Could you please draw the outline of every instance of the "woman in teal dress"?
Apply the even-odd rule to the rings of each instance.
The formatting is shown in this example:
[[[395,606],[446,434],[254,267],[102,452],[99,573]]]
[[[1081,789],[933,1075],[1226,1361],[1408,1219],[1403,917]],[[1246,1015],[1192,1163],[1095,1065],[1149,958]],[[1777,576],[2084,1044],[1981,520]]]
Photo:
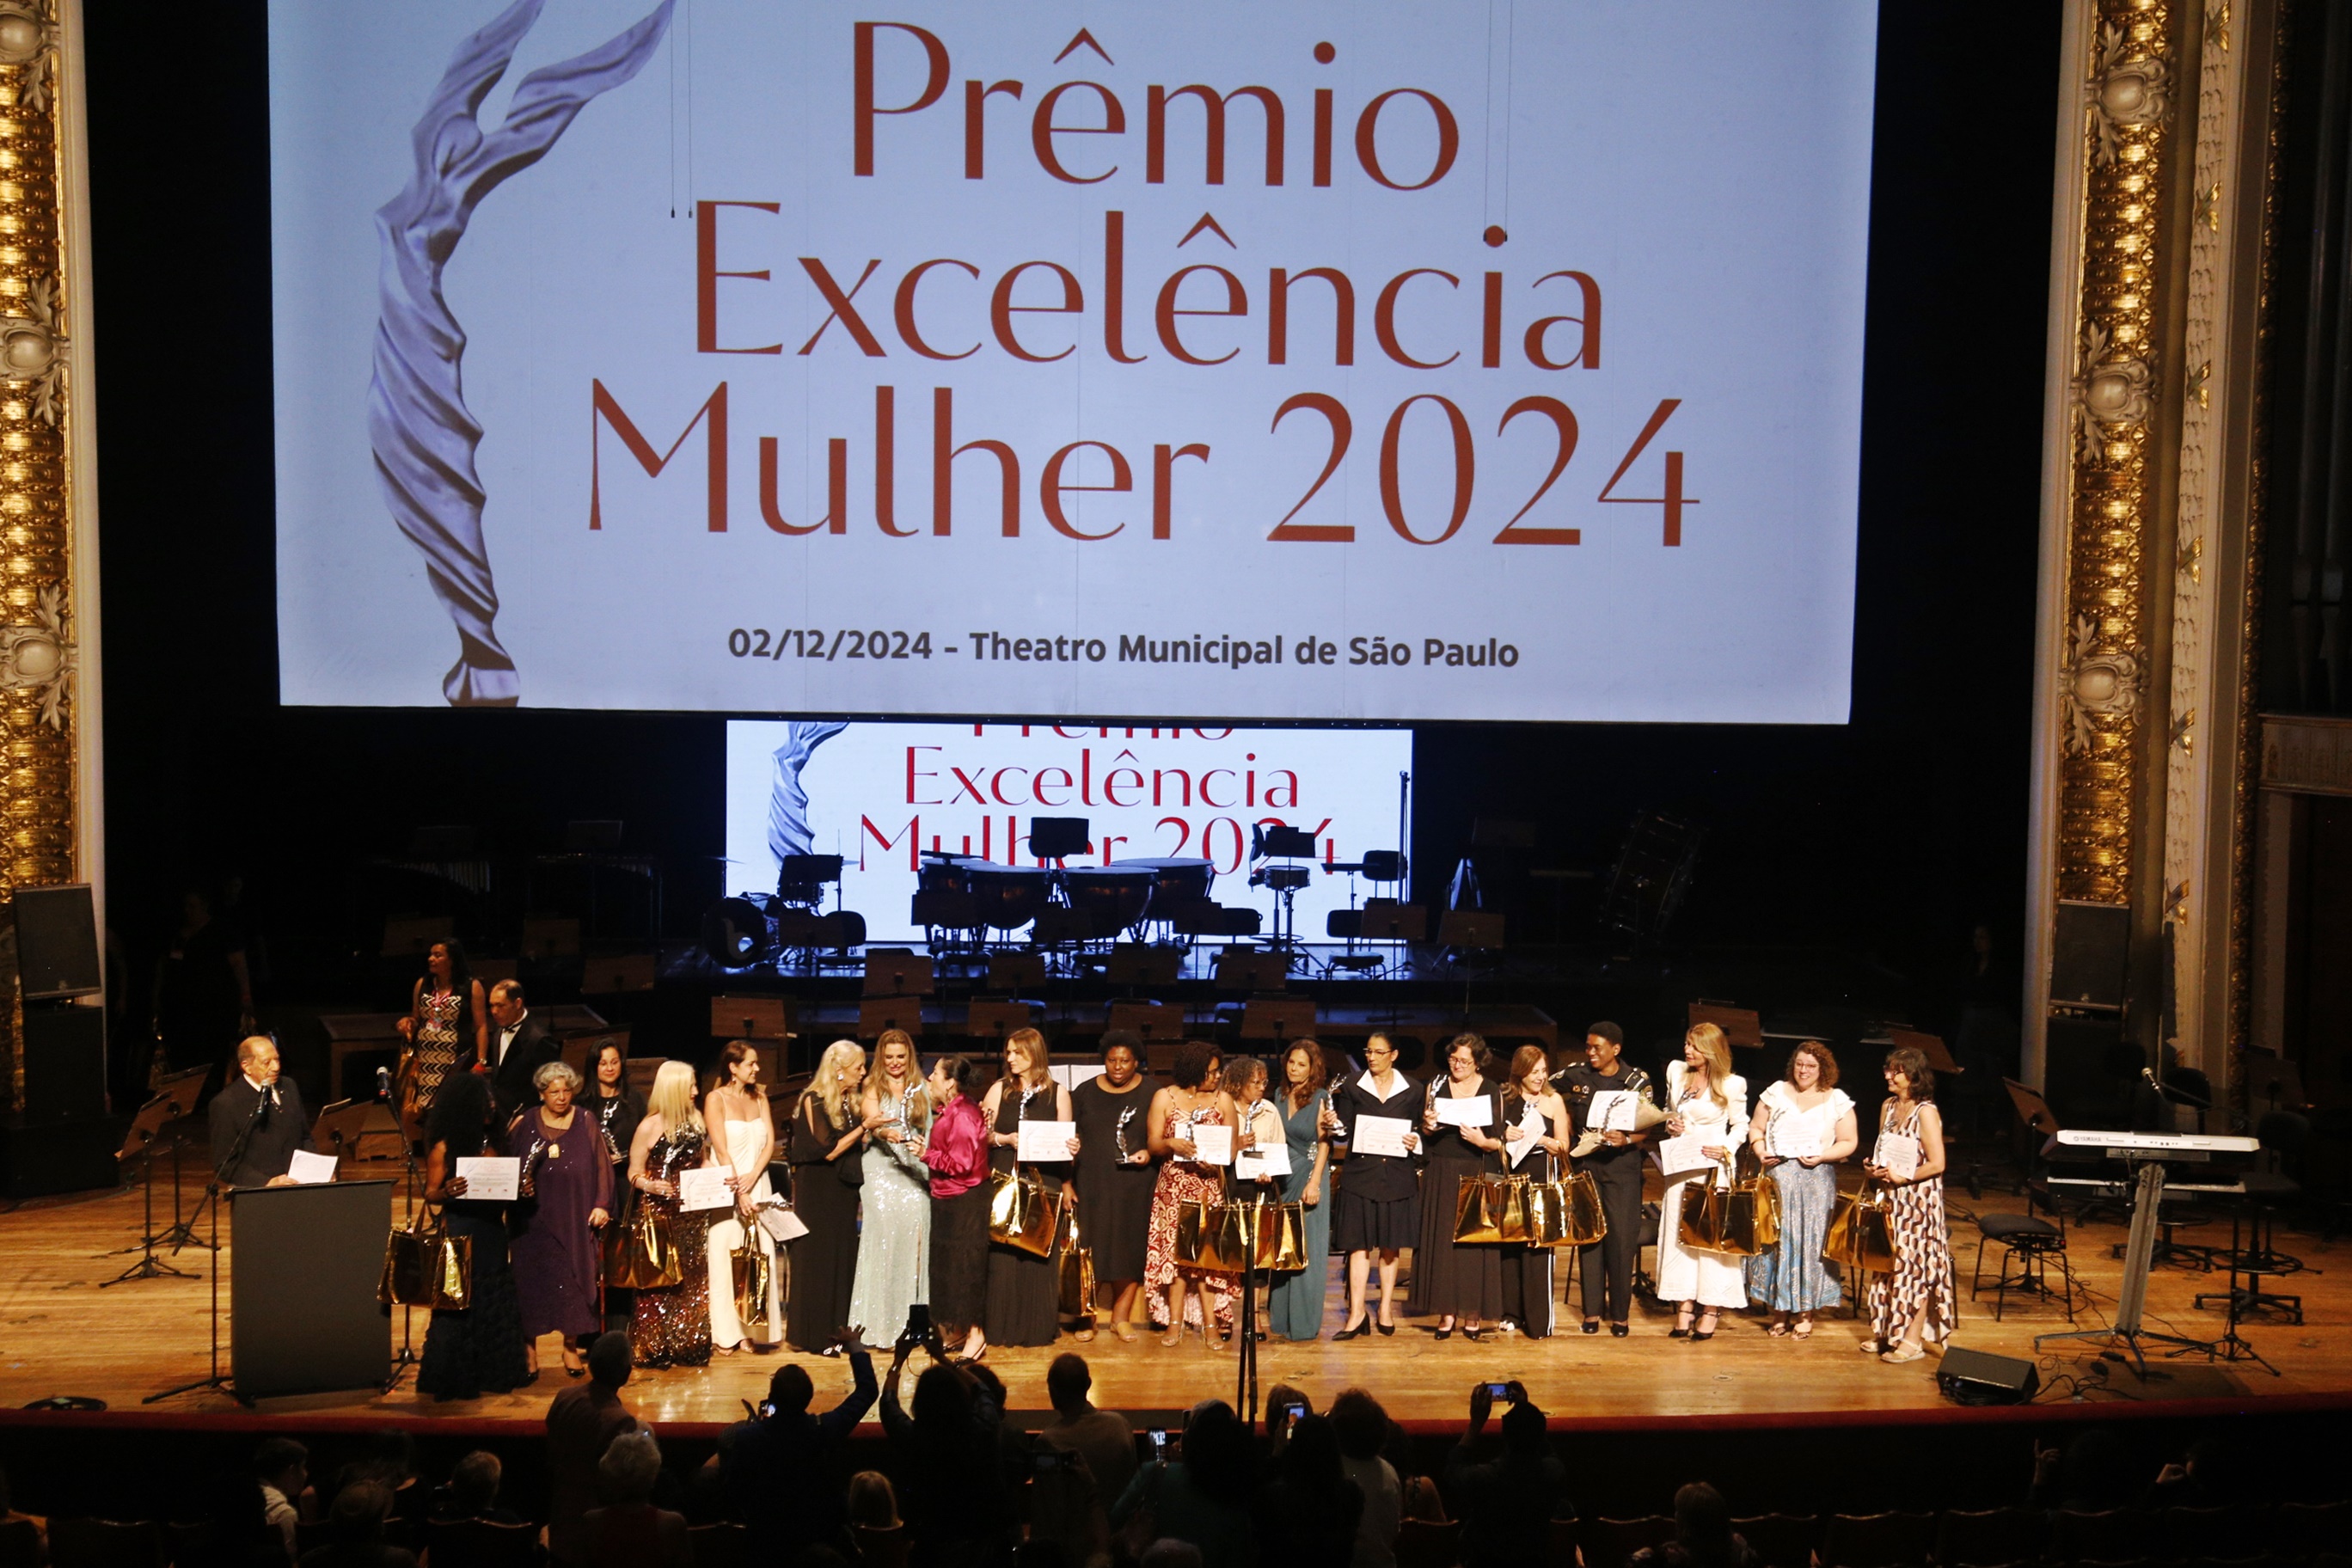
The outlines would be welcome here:
[[[1283,1183],[1282,1201],[1302,1204],[1306,1240],[1306,1267],[1301,1271],[1276,1273],[1269,1304],[1268,1331],[1299,1342],[1319,1339],[1327,1293],[1330,1225],[1328,1145],[1322,1125],[1329,1097],[1321,1081],[1323,1066],[1321,1049],[1311,1038],[1294,1041],[1282,1057],[1279,1089],[1273,1100],[1284,1124],[1292,1171]]]

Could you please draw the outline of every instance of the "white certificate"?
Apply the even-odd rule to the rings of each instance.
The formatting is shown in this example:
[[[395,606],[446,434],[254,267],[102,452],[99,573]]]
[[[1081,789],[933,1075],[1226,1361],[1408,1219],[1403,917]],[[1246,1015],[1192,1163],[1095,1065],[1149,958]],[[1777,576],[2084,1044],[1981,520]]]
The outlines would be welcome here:
[[[299,1149],[293,1152],[288,1174],[296,1184],[312,1184],[331,1183],[334,1180],[338,1163],[338,1158]]]
[[[1439,1124],[1470,1128],[1485,1128],[1492,1123],[1492,1100],[1484,1093],[1474,1097],[1457,1098],[1440,1092],[1433,1100]]]
[[[1783,1114],[1772,1120],[1768,1125],[1768,1146],[1775,1156],[1789,1159],[1820,1155],[1823,1151],[1818,1124],[1809,1117],[1799,1117]]]
[[[1909,1181],[1916,1175],[1920,1152],[1920,1140],[1909,1135],[1889,1131],[1881,1131],[1877,1142],[1874,1163],[1885,1170],[1897,1181]]]
[[[467,1200],[514,1201],[520,1196],[520,1160],[515,1157],[458,1157],[454,1174],[467,1182],[467,1190],[461,1196]]]
[[[1617,1131],[1630,1133],[1635,1131],[1636,1102],[1639,1097],[1633,1090],[1597,1090],[1592,1093],[1585,1121],[1586,1130],[1598,1131]]]
[[[1539,1107],[1530,1104],[1517,1125],[1522,1133],[1520,1139],[1507,1142],[1509,1163],[1515,1168],[1540,1146],[1538,1140],[1549,1132],[1548,1122]]]
[[[727,1166],[700,1165],[687,1168],[678,1173],[679,1208],[687,1212],[725,1208],[735,1204],[735,1195],[725,1184],[733,1172]]]
[[[1018,1124],[1016,1159],[1023,1163],[1067,1163],[1072,1159],[1067,1143],[1078,1135],[1076,1121],[1024,1121]]]
[[[1289,1175],[1294,1171],[1286,1141],[1262,1143],[1239,1152],[1234,1158],[1234,1170],[1236,1177],[1244,1180]]]
[[[1723,1135],[1718,1131],[1666,1138],[1658,1144],[1658,1158],[1662,1172],[1670,1178],[1713,1167],[1717,1163],[1702,1152],[1706,1146],[1719,1143]]]
[[[1356,1154],[1408,1158],[1412,1152],[1403,1140],[1413,1131],[1413,1122],[1403,1118],[1360,1114],[1355,1121],[1352,1147]]]
[[[1228,1126],[1195,1122],[1190,1129],[1189,1135],[1195,1147],[1194,1160],[1199,1163],[1213,1165],[1231,1165],[1234,1158],[1234,1130]]]

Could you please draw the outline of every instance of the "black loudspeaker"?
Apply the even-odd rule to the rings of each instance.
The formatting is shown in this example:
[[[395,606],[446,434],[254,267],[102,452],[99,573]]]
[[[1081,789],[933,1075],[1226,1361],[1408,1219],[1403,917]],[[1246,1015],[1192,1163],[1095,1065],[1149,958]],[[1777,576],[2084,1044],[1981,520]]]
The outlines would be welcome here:
[[[2050,999],[2053,1005],[2119,1009],[2123,1006],[2130,933],[2130,912],[2127,907],[2059,900],[2055,913]]]
[[[14,897],[19,974],[26,1001],[42,1001],[97,994],[104,989],[90,887],[86,884],[19,888]]]
[[[29,1123],[101,1116],[105,1110],[105,1022],[103,1009],[73,1005],[27,1006],[23,1011],[24,1115]]]
[[[2021,1404],[2030,1400],[2040,1385],[2036,1366],[2029,1361],[1971,1351],[1958,1346],[1947,1346],[1937,1370],[1937,1383],[1944,1394],[1965,1406]]]

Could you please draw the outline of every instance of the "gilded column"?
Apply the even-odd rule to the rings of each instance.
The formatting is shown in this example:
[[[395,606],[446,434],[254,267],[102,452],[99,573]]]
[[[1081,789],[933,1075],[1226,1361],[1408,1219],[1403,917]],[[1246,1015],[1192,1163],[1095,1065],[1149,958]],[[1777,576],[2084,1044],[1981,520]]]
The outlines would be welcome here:
[[[79,9],[74,0],[0,0],[0,900],[22,886],[95,879],[96,753],[89,648],[94,615],[95,523],[89,495],[93,467],[88,423],[86,307],[78,285],[88,276],[86,184],[81,159]],[[0,980],[15,999],[12,931]],[[17,1012],[12,1004],[4,1016],[13,1047]]]

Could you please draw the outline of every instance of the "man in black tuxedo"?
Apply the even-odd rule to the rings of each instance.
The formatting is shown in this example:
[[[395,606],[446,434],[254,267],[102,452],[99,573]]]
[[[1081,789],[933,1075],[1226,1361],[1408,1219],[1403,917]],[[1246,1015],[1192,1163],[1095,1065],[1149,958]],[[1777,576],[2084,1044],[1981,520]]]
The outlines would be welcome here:
[[[510,1120],[525,1108],[537,1103],[540,1097],[533,1078],[541,1067],[561,1058],[561,1047],[541,1020],[530,1015],[520,984],[509,979],[493,985],[488,1000],[490,1017],[488,1073],[500,1121]]]
[[[209,1132],[214,1169],[219,1172],[250,1123],[251,1131],[225,1178],[230,1186],[293,1185],[289,1173],[295,1150],[312,1150],[310,1123],[295,1083],[281,1078],[279,1055],[275,1041],[263,1035],[244,1039],[237,1047],[237,1069],[209,1104]]]

